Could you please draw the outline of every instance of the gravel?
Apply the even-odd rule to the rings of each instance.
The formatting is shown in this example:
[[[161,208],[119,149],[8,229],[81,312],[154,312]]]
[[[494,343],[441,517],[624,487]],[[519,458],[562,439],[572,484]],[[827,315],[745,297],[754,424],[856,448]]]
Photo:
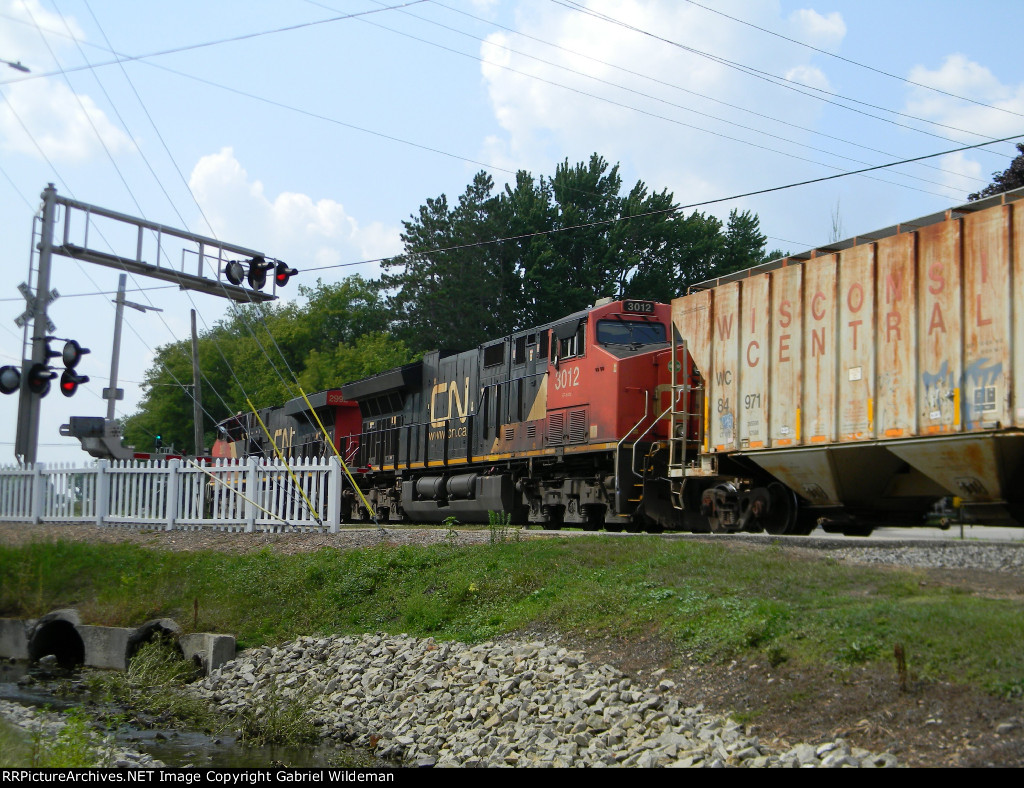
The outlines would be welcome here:
[[[675,682],[655,674],[655,683],[640,683],[611,666],[588,663],[582,653],[542,642],[490,642],[474,645],[379,633],[353,637],[303,637],[282,646],[247,650],[194,686],[196,692],[231,714],[249,708],[265,715],[272,698],[290,699],[308,707],[323,736],[373,750],[377,757],[410,766],[465,767],[475,766],[580,767],[896,767],[895,756],[852,747],[842,737],[816,746],[802,742],[784,751],[773,750],[728,717],[705,712],[703,704],[685,707],[675,695]]]
[[[952,569],[975,569],[1024,575],[1024,545],[1017,543],[960,543],[954,544],[942,543],[941,544],[856,547],[846,547],[836,550],[830,550],[830,554],[837,559],[860,563],[895,564],[914,567]]]

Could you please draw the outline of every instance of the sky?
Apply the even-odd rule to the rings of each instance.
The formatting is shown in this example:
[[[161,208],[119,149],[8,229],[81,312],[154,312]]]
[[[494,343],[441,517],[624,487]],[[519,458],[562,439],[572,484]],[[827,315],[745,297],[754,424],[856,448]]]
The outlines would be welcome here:
[[[47,183],[64,197],[217,239],[284,260],[301,272],[279,296],[297,298],[297,285],[379,274],[378,260],[401,251],[401,226],[430,196],[456,198],[482,169],[501,187],[520,170],[551,176],[559,162],[584,162],[595,152],[620,167],[626,189],[640,179],[654,191],[670,190],[679,205],[727,218],[731,209],[755,211],[771,248],[794,253],[954,207],[1008,166],[1015,151],[1012,141],[945,155],[929,161],[746,197],[741,195],[1024,133],[1024,80],[1017,49],[1024,5],[1012,0],[981,0],[970,5],[942,0],[433,0],[273,0],[155,3],[100,0],[0,0],[0,59],[24,65],[29,74],[0,64],[0,366],[21,363],[23,332],[13,323],[26,307],[17,285],[30,280],[34,221]],[[58,435],[68,417],[105,415],[118,270],[55,256],[50,283],[61,295],[49,308],[56,333],[92,349],[79,366],[92,380],[67,399],[54,388],[43,400],[38,460],[49,463],[87,460],[76,440]],[[134,413],[157,347],[188,336],[192,308],[202,331],[228,315],[229,301],[132,275],[127,299],[162,311],[126,311],[120,362],[118,417]],[[13,464],[18,394],[0,397],[0,464]],[[90,245],[124,256],[135,255],[134,238],[97,220]],[[190,257],[169,246],[161,254],[187,263]]]

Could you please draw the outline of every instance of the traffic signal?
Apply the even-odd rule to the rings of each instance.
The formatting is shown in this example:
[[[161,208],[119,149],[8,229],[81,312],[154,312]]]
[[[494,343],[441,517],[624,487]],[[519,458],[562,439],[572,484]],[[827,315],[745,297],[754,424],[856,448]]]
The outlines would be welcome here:
[[[84,354],[91,351],[81,347],[76,340],[67,340],[61,354],[65,369],[61,377],[60,388],[62,394],[67,397],[71,397],[76,392],[79,385],[90,381],[88,376],[78,374],[74,370]]]
[[[159,450],[163,447],[162,439],[162,435],[155,435],[155,450]]]
[[[21,378],[21,373],[19,368],[11,365],[7,365],[0,368],[0,391],[4,394],[10,394],[19,389]]]
[[[276,264],[275,282],[277,287],[282,287],[286,285],[290,277],[297,274],[297,270],[289,267],[286,263],[279,261]]]

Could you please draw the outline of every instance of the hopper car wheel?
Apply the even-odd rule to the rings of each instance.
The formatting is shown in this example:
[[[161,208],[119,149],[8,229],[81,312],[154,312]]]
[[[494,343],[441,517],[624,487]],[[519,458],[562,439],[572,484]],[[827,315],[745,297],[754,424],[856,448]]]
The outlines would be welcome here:
[[[806,536],[811,534],[818,527],[818,517],[817,513],[809,513],[798,510],[796,524],[790,532],[792,534]]]
[[[779,535],[796,532],[798,517],[798,505],[795,493],[781,483],[773,482],[767,488],[770,500],[770,507],[768,516],[764,519],[764,527],[766,532],[773,535]]]

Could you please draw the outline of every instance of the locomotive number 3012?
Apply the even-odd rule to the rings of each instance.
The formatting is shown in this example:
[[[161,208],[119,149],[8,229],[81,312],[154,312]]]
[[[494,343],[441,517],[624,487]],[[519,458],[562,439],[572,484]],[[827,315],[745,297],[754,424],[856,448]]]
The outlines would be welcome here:
[[[625,312],[646,314],[650,314],[654,312],[654,302],[646,301],[623,301],[623,309]]]
[[[580,371],[579,367],[574,367],[560,369],[555,376],[554,384],[556,390],[579,386],[579,375]]]

